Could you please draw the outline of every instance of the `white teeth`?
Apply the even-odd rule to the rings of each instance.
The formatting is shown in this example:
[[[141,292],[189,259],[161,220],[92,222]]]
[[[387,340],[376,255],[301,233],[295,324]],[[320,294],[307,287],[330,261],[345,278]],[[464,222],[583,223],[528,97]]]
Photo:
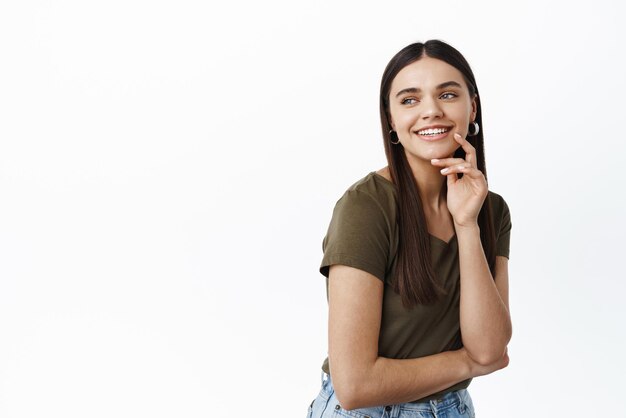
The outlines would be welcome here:
[[[417,132],[420,135],[431,135],[440,134],[448,131],[448,128],[436,128],[434,129],[429,129],[421,130]]]

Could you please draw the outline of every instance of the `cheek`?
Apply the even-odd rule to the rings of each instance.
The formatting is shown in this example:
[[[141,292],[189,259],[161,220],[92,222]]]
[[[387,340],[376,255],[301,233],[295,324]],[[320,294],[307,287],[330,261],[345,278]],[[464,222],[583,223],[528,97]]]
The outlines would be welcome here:
[[[410,112],[399,112],[401,113],[397,113],[394,119],[396,122],[398,129],[403,129],[401,128],[407,129],[414,125],[415,123],[415,115],[414,115]]]
[[[468,125],[471,117],[471,110],[472,109],[468,110],[464,108],[462,109],[455,109],[455,110],[451,116],[456,120],[459,125],[464,126]]]

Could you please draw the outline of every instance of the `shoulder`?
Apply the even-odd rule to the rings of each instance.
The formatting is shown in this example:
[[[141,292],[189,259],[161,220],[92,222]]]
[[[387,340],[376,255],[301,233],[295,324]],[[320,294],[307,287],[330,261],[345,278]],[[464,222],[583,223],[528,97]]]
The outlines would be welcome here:
[[[492,207],[494,214],[501,214],[509,211],[508,205],[506,201],[503,196],[490,190],[488,192],[488,198],[490,199],[490,203]]]
[[[496,224],[497,230],[509,230],[511,226],[511,216],[510,212],[509,207],[505,199],[499,194],[490,190],[488,193],[488,197],[490,201],[493,217]]]
[[[389,220],[395,217],[396,205],[395,201],[396,197],[395,186],[383,177],[372,171],[349,186],[336,204],[356,209],[379,213]]]
[[[383,183],[384,179],[378,179],[376,173],[372,172],[350,185],[336,203],[328,229],[322,244],[324,255],[319,271],[328,278],[330,272],[329,267],[333,264],[340,264],[356,268],[369,273],[384,281],[385,275],[388,265],[388,258],[395,231],[395,220],[393,210],[393,190]]]
[[[503,211],[505,210],[508,211],[508,205],[506,201],[501,194],[497,193],[493,191],[489,190],[488,193],[488,198],[490,199],[492,207],[496,212]]]

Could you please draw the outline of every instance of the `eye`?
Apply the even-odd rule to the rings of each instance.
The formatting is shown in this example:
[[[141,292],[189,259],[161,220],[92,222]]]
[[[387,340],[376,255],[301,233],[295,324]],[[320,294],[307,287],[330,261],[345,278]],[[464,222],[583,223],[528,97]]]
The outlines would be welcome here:
[[[449,95],[452,95],[454,97],[458,97],[455,93],[449,92],[447,92],[443,94],[442,95],[441,97]]]
[[[401,101],[401,104],[406,105],[411,105],[416,103],[417,101],[417,99],[413,98],[406,98]]]

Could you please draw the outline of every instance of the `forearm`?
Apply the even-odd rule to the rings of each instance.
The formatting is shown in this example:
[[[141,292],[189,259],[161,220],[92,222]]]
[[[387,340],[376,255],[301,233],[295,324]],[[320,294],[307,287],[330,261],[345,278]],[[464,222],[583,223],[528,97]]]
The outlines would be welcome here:
[[[382,357],[378,357],[364,378],[355,394],[348,405],[344,405],[344,409],[350,409],[410,402],[440,391],[471,377],[471,367],[464,350],[455,350],[413,359],[393,359]]]
[[[455,225],[456,232],[459,249],[459,255],[461,290],[460,303],[460,324],[463,344],[469,355],[476,361],[480,363],[487,363],[496,358],[501,357],[511,337],[512,329],[510,316],[496,286],[487,262],[480,238],[480,230],[477,224],[466,227]]]

